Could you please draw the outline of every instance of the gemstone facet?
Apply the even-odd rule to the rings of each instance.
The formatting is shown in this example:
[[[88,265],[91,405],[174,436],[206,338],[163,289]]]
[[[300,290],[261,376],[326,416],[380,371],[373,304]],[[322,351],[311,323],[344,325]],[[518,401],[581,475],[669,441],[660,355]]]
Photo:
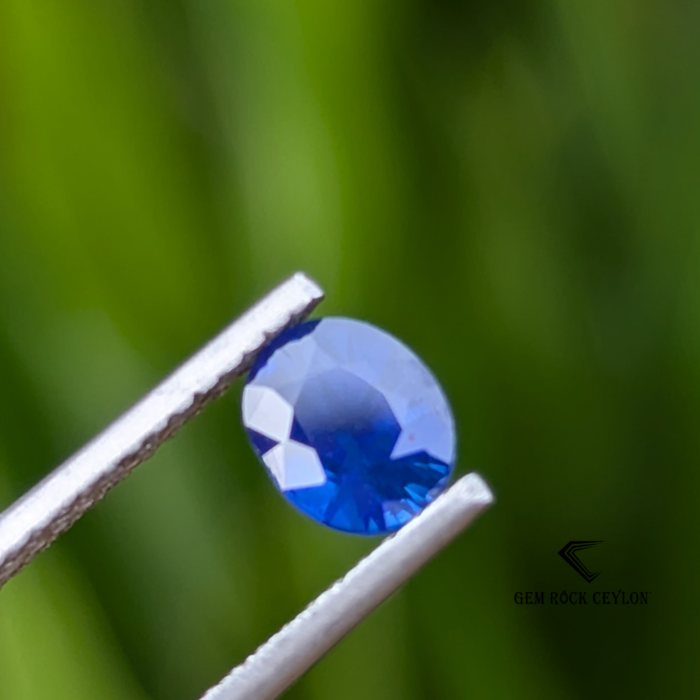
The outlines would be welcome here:
[[[381,534],[397,530],[430,503],[446,486],[454,459],[455,435],[452,414],[442,390],[428,369],[407,347],[388,334],[366,323],[340,317],[309,321],[287,330],[268,345],[254,363],[244,390],[242,404],[243,420],[253,447],[281,492],[301,511],[332,528],[359,534]]]

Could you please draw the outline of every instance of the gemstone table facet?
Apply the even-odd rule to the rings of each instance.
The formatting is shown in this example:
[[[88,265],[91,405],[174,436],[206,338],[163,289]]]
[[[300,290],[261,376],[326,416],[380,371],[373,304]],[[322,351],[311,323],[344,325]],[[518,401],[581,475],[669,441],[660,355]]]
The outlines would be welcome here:
[[[301,511],[332,528],[359,534],[382,534],[397,530],[437,497],[447,484],[454,459],[455,435],[452,413],[440,386],[425,365],[404,344],[372,325],[344,318],[326,318],[303,323],[286,331],[268,345],[255,362],[243,391],[242,417],[253,447],[281,492]]]

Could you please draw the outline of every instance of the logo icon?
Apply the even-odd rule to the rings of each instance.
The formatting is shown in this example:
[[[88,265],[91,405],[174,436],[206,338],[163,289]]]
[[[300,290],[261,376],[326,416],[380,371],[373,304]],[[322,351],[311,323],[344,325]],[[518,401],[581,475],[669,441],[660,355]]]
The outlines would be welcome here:
[[[603,542],[601,541],[571,541],[557,553],[590,584],[601,572],[592,573],[588,569],[577,556],[577,552],[594,546]]]

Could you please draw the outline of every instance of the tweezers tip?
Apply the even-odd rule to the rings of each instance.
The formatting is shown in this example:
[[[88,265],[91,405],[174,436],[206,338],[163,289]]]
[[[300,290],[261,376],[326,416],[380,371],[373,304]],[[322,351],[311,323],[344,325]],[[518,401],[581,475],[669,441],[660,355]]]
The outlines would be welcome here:
[[[291,279],[303,289],[312,299],[320,301],[325,297],[324,293],[321,287],[316,282],[303,272],[299,271],[293,274]]]
[[[490,505],[495,502],[494,494],[484,479],[477,472],[473,472],[466,475],[456,482],[451,491],[457,489],[464,500],[471,504],[480,503],[485,507]]]

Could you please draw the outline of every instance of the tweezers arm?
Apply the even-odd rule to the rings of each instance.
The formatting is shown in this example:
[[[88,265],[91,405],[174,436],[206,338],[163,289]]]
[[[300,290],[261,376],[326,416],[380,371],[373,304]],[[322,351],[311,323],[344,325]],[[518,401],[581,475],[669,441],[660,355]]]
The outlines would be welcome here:
[[[119,419],[0,515],[0,587],[67,529],[111,488],[122,480],[210,401],[225,392],[233,380],[247,369],[258,351],[273,337],[308,314],[323,298],[322,290],[301,273],[297,273],[266,296],[178,369]]]
[[[430,559],[470,524],[481,512],[492,504],[494,499],[489,487],[478,474],[472,473],[465,476],[393,536],[385,540],[343,578],[322,594],[291,622],[274,635],[252,655],[203,696],[200,700],[272,700],[276,698]]]

